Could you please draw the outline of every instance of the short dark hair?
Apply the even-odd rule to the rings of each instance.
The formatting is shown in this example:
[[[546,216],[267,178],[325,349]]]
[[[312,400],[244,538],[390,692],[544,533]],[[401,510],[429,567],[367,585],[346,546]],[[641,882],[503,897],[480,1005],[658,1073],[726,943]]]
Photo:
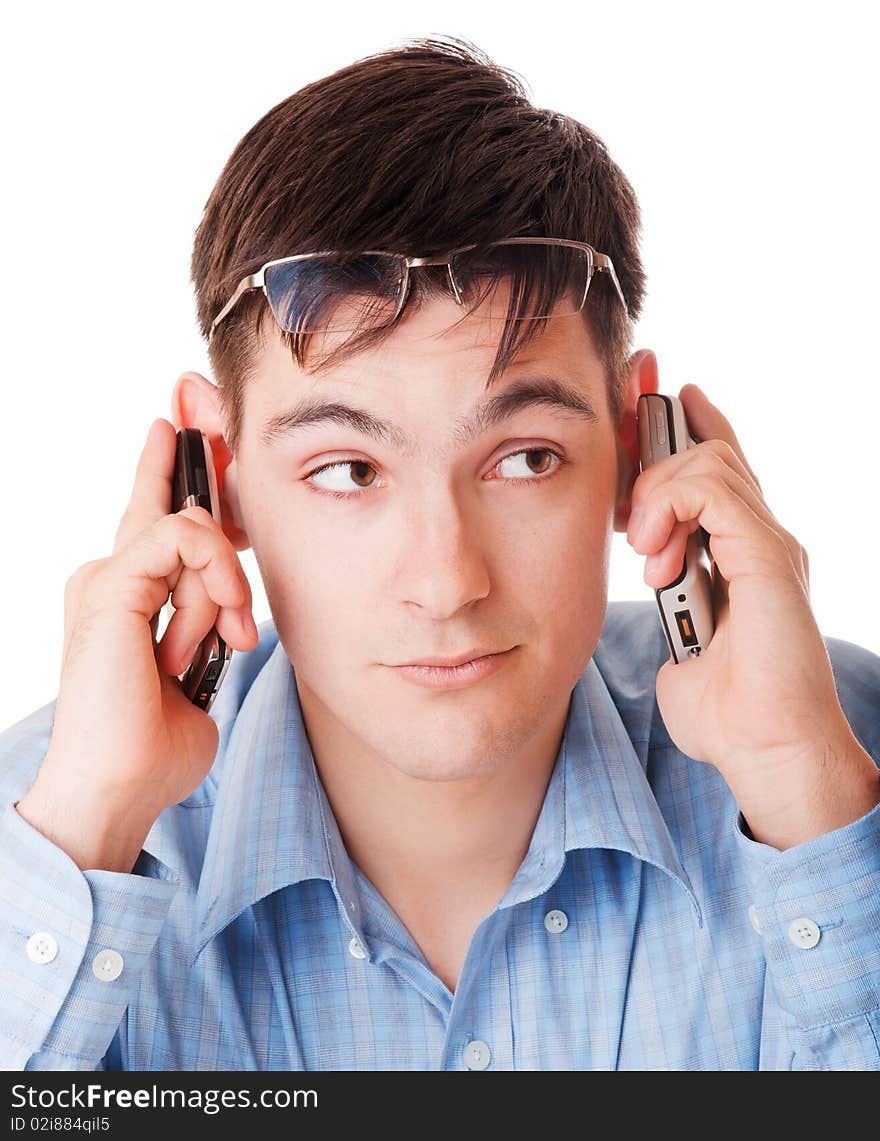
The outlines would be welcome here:
[[[195,234],[191,265],[199,327],[207,341],[213,321],[242,278],[273,258],[320,249],[386,249],[415,256],[431,256],[457,246],[515,236],[548,236],[586,241],[611,258],[628,305],[628,317],[607,274],[595,275],[583,314],[606,373],[611,414],[618,421],[634,323],[641,310],[646,284],[639,251],[640,213],[636,194],[599,137],[576,119],[531,104],[522,77],[492,61],[470,41],[446,36],[419,38],[359,60],[300,89],[267,112],[239,141],[211,192]],[[247,292],[211,336],[208,351],[224,406],[228,446],[234,454],[239,444],[246,384],[255,371],[263,321],[273,319],[261,289]],[[509,322],[486,386],[491,385],[536,330],[537,320]],[[388,334],[385,328],[349,340],[308,370],[315,373]],[[307,368],[302,338],[283,334],[299,367]]]

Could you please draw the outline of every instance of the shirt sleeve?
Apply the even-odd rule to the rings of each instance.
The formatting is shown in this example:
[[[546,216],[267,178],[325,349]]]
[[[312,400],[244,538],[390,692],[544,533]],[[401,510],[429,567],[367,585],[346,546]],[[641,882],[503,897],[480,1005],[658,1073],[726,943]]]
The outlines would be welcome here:
[[[175,873],[154,857],[143,851],[131,874],[94,870],[81,871],[72,859],[20,816],[12,803],[0,808],[0,902],[5,919],[0,931],[0,1068],[11,1070],[90,1070],[107,1068],[104,1060],[161,930],[179,882]]]
[[[749,838],[741,813],[735,828],[753,900],[749,912],[756,938],[762,940],[767,968],[760,1069],[831,1070],[880,1070],[880,804],[870,813],[842,828],[782,851]]]

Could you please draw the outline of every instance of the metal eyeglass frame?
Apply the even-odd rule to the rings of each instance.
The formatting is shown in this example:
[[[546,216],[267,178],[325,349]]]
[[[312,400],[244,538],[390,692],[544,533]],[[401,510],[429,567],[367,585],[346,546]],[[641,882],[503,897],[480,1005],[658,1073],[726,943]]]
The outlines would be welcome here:
[[[401,259],[405,266],[397,310],[388,323],[393,325],[402,311],[408,295],[410,282],[409,271],[411,267],[446,265],[453,294],[458,305],[465,304],[454,278],[451,261],[456,255],[484,246],[533,244],[570,247],[584,251],[587,255],[588,267],[586,288],[577,313],[583,309],[594,272],[603,271],[608,273],[627,315],[629,310],[610,257],[596,250],[587,243],[566,239],[535,237],[515,237],[486,243],[473,243],[434,257],[411,257],[390,251],[364,250],[351,255],[356,256],[383,254]],[[269,302],[265,281],[265,271],[276,265],[338,254],[340,251],[317,251],[267,261],[257,272],[243,278],[229,300],[212,322],[208,340],[209,344],[217,326],[230,312],[243,294],[261,287]]]

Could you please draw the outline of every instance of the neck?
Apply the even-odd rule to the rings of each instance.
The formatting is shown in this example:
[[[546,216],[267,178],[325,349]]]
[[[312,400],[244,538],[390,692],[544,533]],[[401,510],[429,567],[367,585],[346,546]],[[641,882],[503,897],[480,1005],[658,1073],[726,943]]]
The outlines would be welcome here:
[[[303,715],[315,762],[349,855],[391,904],[405,896],[443,898],[465,894],[491,908],[512,880],[528,848],[561,743],[568,711],[570,694],[518,751],[482,768],[480,773],[451,780],[433,780],[409,775],[348,734],[336,719],[324,719],[312,703],[313,695],[301,692]],[[310,719],[308,708],[319,715]]]

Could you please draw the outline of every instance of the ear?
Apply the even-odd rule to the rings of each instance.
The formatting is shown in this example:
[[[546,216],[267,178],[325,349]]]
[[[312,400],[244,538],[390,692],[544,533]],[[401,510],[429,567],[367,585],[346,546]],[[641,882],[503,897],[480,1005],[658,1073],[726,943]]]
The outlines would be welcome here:
[[[187,371],[178,378],[172,396],[172,420],[177,428],[191,427],[200,429],[207,438],[211,448],[220,500],[219,506],[223,531],[236,550],[247,550],[251,544],[243,525],[238,489],[238,464],[227,446],[225,435],[226,427],[221,396],[218,387],[198,372]]]
[[[629,360],[620,421],[617,428],[618,476],[614,523],[614,531],[626,532],[631,508],[631,498],[633,485],[639,473],[639,456],[636,414],[638,397],[643,393],[658,393],[658,368],[656,355],[649,349],[641,349],[634,353]]]

